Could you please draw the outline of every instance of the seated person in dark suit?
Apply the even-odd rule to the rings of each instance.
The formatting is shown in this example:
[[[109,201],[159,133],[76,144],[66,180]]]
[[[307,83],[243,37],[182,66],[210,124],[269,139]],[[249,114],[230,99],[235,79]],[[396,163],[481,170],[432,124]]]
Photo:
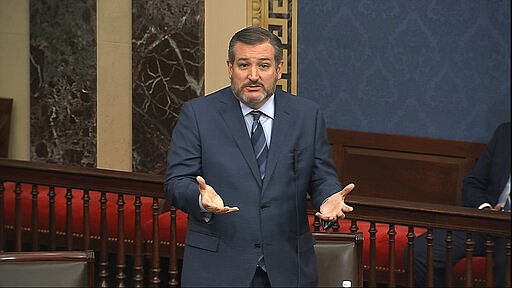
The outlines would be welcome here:
[[[464,179],[462,191],[464,206],[482,209],[502,211],[510,213],[510,169],[511,129],[510,122],[499,125],[491,140],[487,145],[483,153],[468,176]],[[442,229],[433,229],[434,287],[445,287],[446,248],[445,241],[446,231]],[[427,259],[426,232],[416,238],[414,242],[414,268],[415,286],[424,287],[427,283],[426,275],[427,267]],[[501,287],[505,285],[505,255],[504,238],[494,237],[494,286]],[[466,233],[461,231],[453,231],[452,235],[453,239],[452,258],[454,264],[466,256],[465,245]],[[485,256],[485,235],[474,233],[473,236],[474,246],[473,256]],[[407,246],[404,252],[404,263],[407,263]]]

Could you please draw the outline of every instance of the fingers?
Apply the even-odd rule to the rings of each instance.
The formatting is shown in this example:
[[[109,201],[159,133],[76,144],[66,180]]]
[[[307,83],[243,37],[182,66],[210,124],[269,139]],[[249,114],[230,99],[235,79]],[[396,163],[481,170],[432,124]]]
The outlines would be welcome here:
[[[214,211],[211,211],[212,213],[217,214],[225,214],[239,211],[239,208],[237,207],[233,207],[225,206],[223,207],[218,209],[214,209]]]
[[[338,193],[340,193],[342,197],[344,197],[354,189],[355,185],[356,184],[351,183],[347,185]]]
[[[200,192],[201,190],[205,190],[206,188],[206,181],[201,176],[197,176],[196,179],[197,183],[198,181],[199,187]]]
[[[227,209],[226,213],[235,212],[239,211],[239,208],[238,207],[234,207],[224,206],[226,207],[223,207]]]
[[[352,182],[344,187],[341,191],[332,195],[324,202],[320,208],[321,212],[317,212],[316,216],[325,221],[334,221],[339,218],[344,220],[345,216],[344,212],[350,212],[354,210],[354,208],[350,206],[345,204],[345,199],[346,195],[352,191],[356,187]]]
[[[314,215],[320,218],[321,220],[330,221],[335,221],[337,219],[337,215],[331,216],[325,215],[319,212],[318,212]]]
[[[343,219],[345,218],[345,214],[344,213],[340,211],[335,216],[331,216],[325,215],[319,212],[318,211],[315,215],[322,220],[327,221],[336,221],[338,219]]]
[[[355,184],[351,183],[350,183],[342,189],[339,193],[341,197],[343,202],[342,208],[341,210],[343,211],[340,213],[344,215],[342,216],[344,219],[345,215],[342,212],[349,212],[353,211],[353,207],[350,206],[345,204],[344,201],[345,198],[347,194],[351,192],[355,187]]]

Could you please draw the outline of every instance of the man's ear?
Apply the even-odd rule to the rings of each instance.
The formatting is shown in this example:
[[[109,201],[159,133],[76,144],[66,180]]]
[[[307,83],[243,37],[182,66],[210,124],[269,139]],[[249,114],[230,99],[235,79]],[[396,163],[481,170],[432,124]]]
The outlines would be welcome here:
[[[232,78],[233,68],[233,64],[229,62],[231,61],[227,60],[226,63],[227,63],[228,75],[230,79]]]
[[[282,59],[279,64],[277,66],[276,70],[277,74],[277,78],[280,79],[281,79],[282,75],[282,70],[284,63],[284,62]]]

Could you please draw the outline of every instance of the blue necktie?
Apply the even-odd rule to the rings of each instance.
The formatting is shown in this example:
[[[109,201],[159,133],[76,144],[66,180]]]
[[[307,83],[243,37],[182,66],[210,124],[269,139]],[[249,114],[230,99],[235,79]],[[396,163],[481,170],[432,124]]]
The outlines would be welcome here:
[[[251,140],[256,157],[257,162],[259,167],[261,179],[263,179],[265,175],[265,170],[268,151],[268,147],[267,147],[265,135],[261,124],[259,120],[260,116],[261,116],[262,112],[254,110],[249,113],[253,116],[253,120],[251,132]]]
[[[267,159],[268,149],[265,136],[262,125],[259,120],[262,112],[254,110],[249,113],[253,116],[253,121],[251,131],[251,140],[256,157],[260,172],[261,179],[263,179],[265,175],[266,159]],[[266,272],[265,262],[262,254],[258,260],[257,266]]]

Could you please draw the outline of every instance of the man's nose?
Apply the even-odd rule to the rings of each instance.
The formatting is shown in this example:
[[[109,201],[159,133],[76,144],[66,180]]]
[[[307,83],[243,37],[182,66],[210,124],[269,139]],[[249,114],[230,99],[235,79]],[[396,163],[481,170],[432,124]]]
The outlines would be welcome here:
[[[252,67],[250,70],[249,75],[248,77],[250,81],[257,81],[259,77],[257,67]]]

